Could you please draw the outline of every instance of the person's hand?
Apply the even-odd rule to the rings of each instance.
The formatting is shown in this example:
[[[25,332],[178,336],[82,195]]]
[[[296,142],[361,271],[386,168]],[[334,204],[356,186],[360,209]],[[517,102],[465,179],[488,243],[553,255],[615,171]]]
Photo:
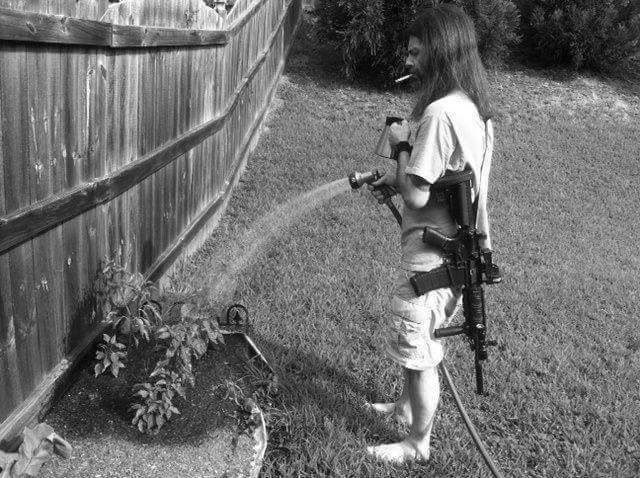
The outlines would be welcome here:
[[[396,177],[395,172],[390,172],[388,173],[384,173],[381,178],[367,185],[367,187],[378,203],[382,204],[389,198],[396,194],[397,194],[396,187]]]
[[[410,137],[411,133],[409,124],[407,120],[404,120],[400,123],[394,123],[390,125],[389,130],[389,143],[392,148],[396,146],[399,142],[404,141],[408,141]]]

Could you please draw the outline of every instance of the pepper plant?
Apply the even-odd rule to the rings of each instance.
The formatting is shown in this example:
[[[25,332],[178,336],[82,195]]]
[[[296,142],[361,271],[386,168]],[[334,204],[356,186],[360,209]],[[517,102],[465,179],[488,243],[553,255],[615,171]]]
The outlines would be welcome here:
[[[109,371],[114,377],[118,377],[121,369],[126,368],[126,357],[132,347],[137,348],[142,341],[152,342],[160,358],[155,365],[146,382],[136,383],[132,391],[135,403],[130,407],[134,414],[132,422],[142,432],[155,435],[169,419],[180,413],[175,403],[177,397],[186,398],[185,387],[195,385],[193,362],[202,358],[210,345],[224,342],[216,318],[197,312],[196,305],[178,301],[163,309],[156,288],[139,273],[132,274],[112,260],[105,260],[94,285],[96,300],[95,314],[102,316],[107,325],[107,329],[96,349],[94,371],[96,377]],[[179,314],[172,313],[177,305],[179,309]]]

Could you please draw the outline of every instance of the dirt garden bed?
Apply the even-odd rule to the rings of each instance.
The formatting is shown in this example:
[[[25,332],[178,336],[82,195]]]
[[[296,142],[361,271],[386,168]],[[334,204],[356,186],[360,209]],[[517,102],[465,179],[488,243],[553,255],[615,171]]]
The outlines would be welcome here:
[[[187,399],[176,402],[181,414],[170,421],[154,436],[143,435],[131,424],[132,384],[143,380],[152,365],[152,351],[143,349],[131,357],[126,373],[118,378],[106,375],[94,378],[91,356],[81,365],[73,378],[73,385],[55,404],[44,420],[73,445],[73,454],[69,460],[55,459],[43,468],[42,477],[86,478],[131,477],[240,477],[257,476],[266,444],[266,438],[262,413],[251,400],[247,400],[261,377],[261,370],[250,357],[250,349],[241,334],[226,335],[225,344],[212,347],[195,368],[196,384],[187,391]]]

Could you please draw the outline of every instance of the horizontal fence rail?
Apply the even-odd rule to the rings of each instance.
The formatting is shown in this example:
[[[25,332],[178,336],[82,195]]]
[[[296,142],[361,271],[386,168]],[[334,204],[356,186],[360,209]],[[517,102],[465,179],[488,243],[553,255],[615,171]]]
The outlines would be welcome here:
[[[20,11],[0,7],[0,40],[11,41],[96,46],[112,48],[129,48],[133,47],[152,48],[167,46],[189,46],[222,45],[228,43],[229,36],[233,35],[241,29],[261,7],[260,2],[256,2],[226,29],[222,30],[202,30],[166,28],[147,26],[120,25],[94,20],[80,19],[59,15]]]
[[[0,249],[0,443],[15,436],[45,409],[61,378],[90,345],[103,325],[92,314],[91,283],[103,257],[118,259],[130,270],[141,272],[154,281],[159,278],[192,240],[213,227],[241,174],[251,145],[256,141],[300,17],[301,0],[238,0],[230,13],[216,12],[199,0],[127,0],[116,4],[103,0],[0,0]]]

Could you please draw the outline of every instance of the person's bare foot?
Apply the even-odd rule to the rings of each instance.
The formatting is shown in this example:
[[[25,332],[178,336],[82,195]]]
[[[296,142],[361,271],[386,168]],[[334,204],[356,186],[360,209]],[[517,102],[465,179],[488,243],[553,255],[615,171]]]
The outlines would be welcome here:
[[[377,459],[388,463],[401,464],[407,462],[428,462],[430,455],[429,445],[421,445],[407,439],[401,442],[367,447],[367,453]]]
[[[382,415],[392,416],[400,423],[407,426],[410,426],[412,421],[411,410],[409,404],[401,404],[398,402],[392,402],[388,403],[366,403],[365,408],[376,412]]]

